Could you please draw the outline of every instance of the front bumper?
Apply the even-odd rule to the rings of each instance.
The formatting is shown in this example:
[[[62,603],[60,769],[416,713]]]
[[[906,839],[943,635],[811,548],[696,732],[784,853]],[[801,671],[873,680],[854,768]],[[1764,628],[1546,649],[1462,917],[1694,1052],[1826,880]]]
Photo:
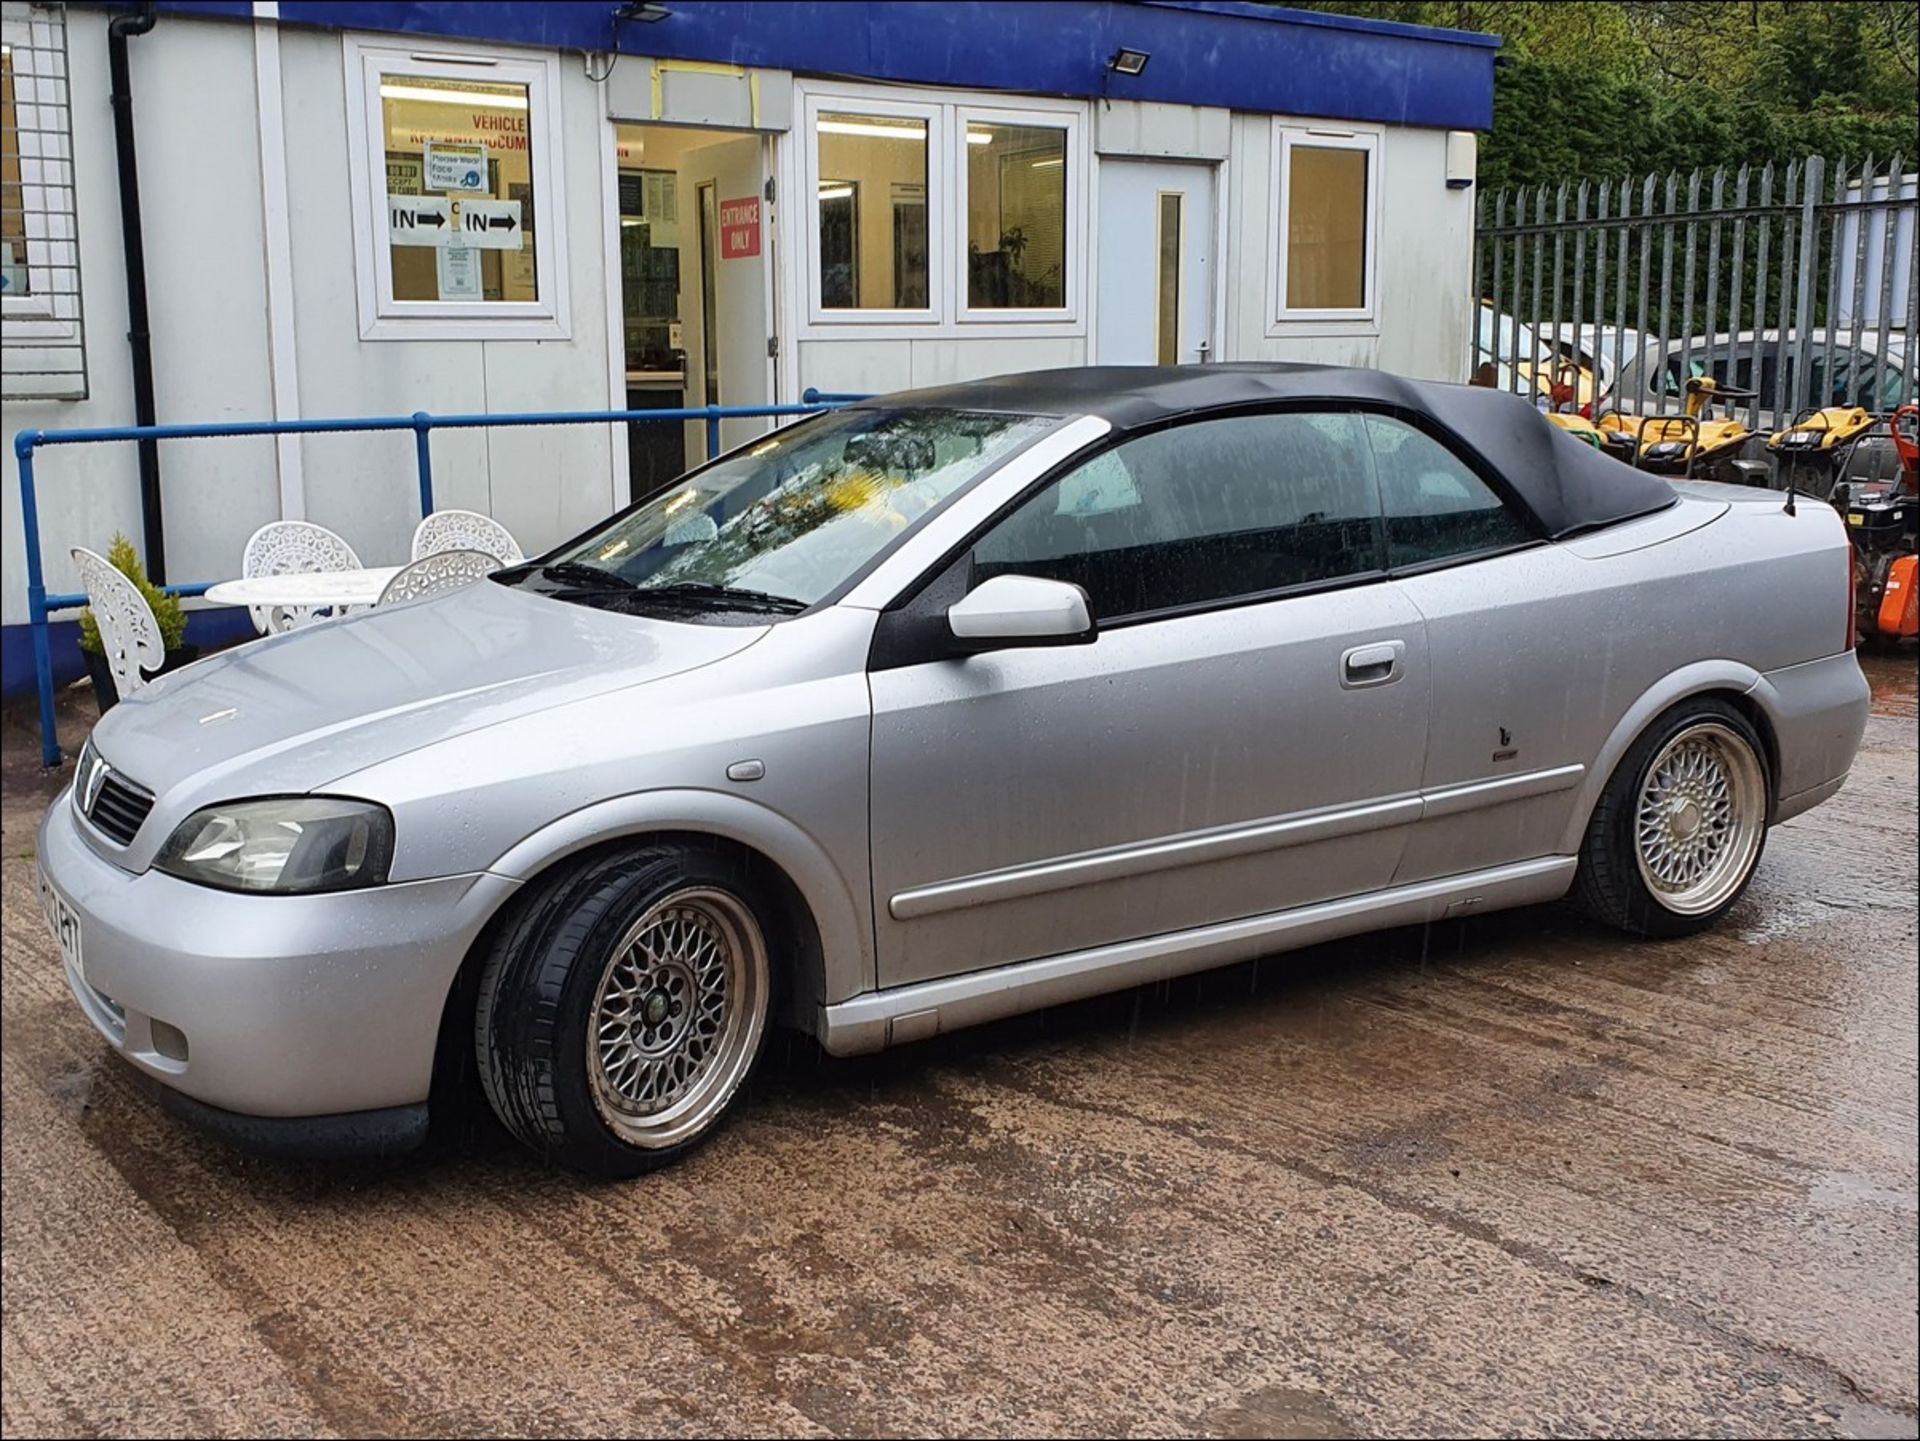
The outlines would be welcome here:
[[[40,825],[38,855],[45,876],[79,917],[82,976],[67,966],[68,985],[97,1030],[139,1071],[197,1103],[246,1118],[299,1118],[340,1122],[350,1113],[419,1107],[428,1099],[441,1014],[457,970],[482,926],[515,887],[514,881],[483,873],[311,896],[244,895],[211,889],[154,871],[132,875],[96,853],[82,835],[67,792],[61,793]],[[187,1040],[185,1060],[161,1052],[154,1023],[175,1027]]]
[[[397,1155],[414,1150],[425,1141],[430,1123],[427,1103],[329,1115],[289,1117],[267,1117],[248,1115],[215,1107],[158,1082],[151,1074],[135,1069],[137,1079],[165,1111],[199,1131],[256,1154],[296,1160],[315,1160]]]

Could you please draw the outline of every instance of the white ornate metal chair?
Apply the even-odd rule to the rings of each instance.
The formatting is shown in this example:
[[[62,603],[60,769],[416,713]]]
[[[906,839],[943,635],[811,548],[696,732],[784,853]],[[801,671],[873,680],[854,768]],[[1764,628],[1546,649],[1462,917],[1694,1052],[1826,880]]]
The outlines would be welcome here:
[[[436,510],[422,519],[413,536],[411,555],[416,561],[440,552],[459,549],[482,551],[495,557],[500,566],[518,564],[525,556],[512,534],[496,520],[476,512],[459,509]]]
[[[242,576],[248,578],[363,568],[359,559],[347,541],[327,528],[311,522],[282,520],[269,523],[256,530],[243,551]],[[303,607],[274,605],[248,607],[257,630],[264,634],[279,634],[357,607]]]
[[[81,546],[70,550],[94,618],[119,698],[127,697],[147,683],[144,671],[158,671],[164,660],[164,644],[156,617],[141,592],[103,557]]]
[[[382,607],[464,587],[483,579],[492,572],[502,568],[501,560],[487,552],[471,549],[454,549],[432,553],[401,568],[385,586],[376,604]]]

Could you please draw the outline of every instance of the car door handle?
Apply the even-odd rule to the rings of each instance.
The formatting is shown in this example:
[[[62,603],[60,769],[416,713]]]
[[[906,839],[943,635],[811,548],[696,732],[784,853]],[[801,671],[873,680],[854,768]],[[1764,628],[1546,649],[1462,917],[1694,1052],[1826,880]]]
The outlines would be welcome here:
[[[1402,673],[1406,647],[1404,641],[1392,640],[1351,648],[1344,652],[1341,659],[1340,682],[1343,688],[1354,689],[1384,685],[1397,681]]]

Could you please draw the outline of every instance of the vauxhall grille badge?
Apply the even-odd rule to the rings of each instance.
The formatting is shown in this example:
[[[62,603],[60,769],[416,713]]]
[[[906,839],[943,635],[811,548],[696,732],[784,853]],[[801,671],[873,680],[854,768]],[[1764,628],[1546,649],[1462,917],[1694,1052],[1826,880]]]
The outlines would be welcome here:
[[[96,799],[109,771],[109,766],[95,753],[90,756],[91,765],[81,780],[81,809],[83,814],[91,815]]]

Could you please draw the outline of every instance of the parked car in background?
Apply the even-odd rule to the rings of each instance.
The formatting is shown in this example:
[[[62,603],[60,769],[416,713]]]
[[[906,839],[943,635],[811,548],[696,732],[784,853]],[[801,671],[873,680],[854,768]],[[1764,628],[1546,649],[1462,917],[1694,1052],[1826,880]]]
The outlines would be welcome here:
[[[1794,417],[1776,412],[1775,401],[1783,376],[1787,394],[1794,390],[1796,331],[1746,331],[1668,341],[1667,346],[1649,345],[1622,368],[1613,404],[1624,413],[1639,414],[1683,409],[1687,379],[1705,375],[1735,390],[1759,392],[1750,409],[1758,414],[1751,422],[1758,431],[1784,428]],[[1841,331],[1829,356],[1823,332],[1814,336],[1808,392],[1808,407],[1856,404],[1880,414],[1889,414],[1908,399],[1906,337],[1863,330],[1856,335]]]
[[[394,1150],[422,1137],[434,1088],[471,1066],[506,1128],[544,1157],[591,1173],[632,1174],[684,1153],[727,1115],[777,1021],[844,1055],[1355,932],[1573,897],[1591,914],[1636,934],[1678,937],[1711,925],[1739,901],[1773,826],[1837,792],[1864,730],[1868,690],[1852,651],[1849,541],[1834,510],[1752,490],[1673,484],[1617,465],[1502,392],[1323,367],[1220,366],[1039,372],[875,399],[757,439],[551,552],[464,589],[267,638],[158,679],[105,716],[38,833],[43,897],[76,1001],[105,1038],[193,1120],[256,1144]]]
[[[1547,344],[1535,329],[1483,302],[1478,311],[1477,345],[1467,360],[1470,378],[1477,367],[1491,363],[1493,374],[1479,378],[1482,384],[1529,398],[1539,408],[1592,413],[1596,399],[1595,370],[1589,358],[1574,354],[1570,346]],[[1598,393],[1602,404],[1609,389],[1603,382]]]
[[[1598,378],[1599,405],[1604,407],[1615,393],[1618,369],[1646,345],[1642,332],[1629,327],[1597,326],[1560,322],[1545,333],[1545,343],[1554,356],[1568,361]]]

